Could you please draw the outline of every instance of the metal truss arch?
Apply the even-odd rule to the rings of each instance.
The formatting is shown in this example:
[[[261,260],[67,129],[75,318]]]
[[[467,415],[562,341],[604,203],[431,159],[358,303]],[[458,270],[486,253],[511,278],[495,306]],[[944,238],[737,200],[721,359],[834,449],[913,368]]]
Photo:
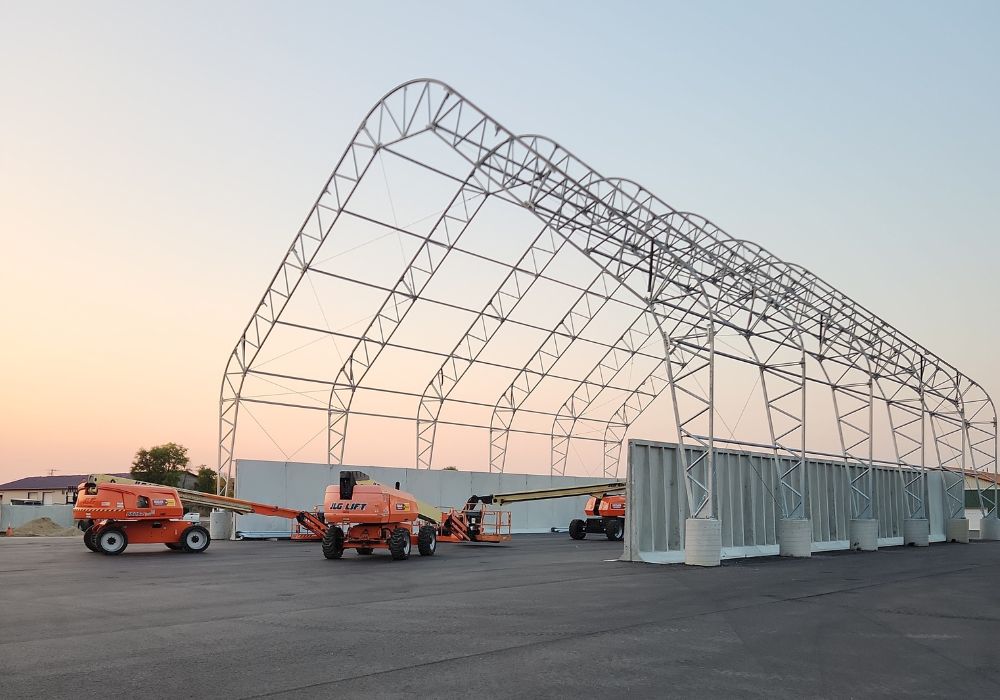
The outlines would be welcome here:
[[[333,233],[375,157],[388,152],[418,162],[422,147],[438,147],[461,166],[445,174],[452,200],[408,261],[395,284],[369,286],[381,306],[363,332],[353,337],[349,356],[304,379],[325,388],[329,463],[342,462],[354,393],[362,387],[416,399],[416,414],[399,417],[417,425],[417,465],[430,467],[442,408],[473,363],[489,364],[480,354],[502,325],[519,321],[509,315],[535,281],[547,276],[547,261],[565,247],[589,259],[595,267],[567,285],[569,306],[552,328],[532,328],[542,339],[526,362],[509,368],[514,376],[503,393],[473,404],[491,411],[487,424],[472,426],[489,431],[490,469],[502,472],[515,414],[526,409],[526,400],[573,344],[592,341],[582,336],[610,298],[627,298],[634,320],[617,339],[599,340],[605,356],[594,365],[581,362],[584,376],[565,377],[575,388],[558,409],[531,412],[551,419],[550,462],[553,473],[564,472],[571,439],[588,439],[576,425],[586,419],[603,429],[603,469],[609,474],[629,426],[660,394],[673,396],[678,438],[696,455],[686,470],[692,514],[710,517],[715,401],[711,379],[717,359],[743,362],[759,374],[774,456],[800,466],[806,450],[805,390],[812,383],[830,385],[838,402],[861,401],[868,406],[858,413],[837,409],[838,427],[867,410],[869,454],[875,393],[888,407],[897,465],[912,468],[916,432],[927,420],[940,465],[962,474],[996,472],[996,415],[992,400],[977,383],[802,266],[783,261],[755,243],[733,237],[702,216],[674,209],[632,180],[603,177],[555,141],[536,134],[516,136],[444,82],[412,80],[385,94],[367,113],[310,210],[229,357],[220,388],[219,474],[231,475],[237,429],[248,376],[260,376],[260,352],[276,325],[290,325],[285,308],[308,272],[316,271],[316,254]],[[399,347],[396,330],[451,250],[463,250],[459,239],[484,202],[492,198],[529,211],[542,229],[515,264],[493,261],[506,267],[506,276],[489,301],[474,308],[452,304],[474,318],[450,352],[431,352],[439,371],[412,392],[365,385],[379,378],[368,370],[386,347]],[[783,486],[786,517],[802,516],[803,488],[793,469]],[[648,375],[623,383],[622,369],[638,356],[657,362]],[[610,416],[589,412],[600,394],[618,390]],[[996,486],[980,494],[985,515],[996,514]],[[864,448],[845,438],[844,458],[853,461]],[[419,136],[413,149],[400,143]],[[339,278],[353,280],[348,269]]]

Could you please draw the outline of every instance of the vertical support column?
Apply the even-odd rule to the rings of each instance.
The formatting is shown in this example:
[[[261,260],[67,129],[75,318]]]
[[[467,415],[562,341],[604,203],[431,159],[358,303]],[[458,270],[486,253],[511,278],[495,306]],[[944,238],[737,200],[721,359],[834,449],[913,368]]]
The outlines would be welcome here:
[[[779,345],[763,363],[758,354],[751,342],[751,350],[758,364],[776,471],[779,477],[779,498],[781,517],[777,525],[777,536],[780,556],[811,557],[812,526],[808,511],[806,477],[806,432],[805,427],[806,405],[806,355],[804,349],[800,351],[798,361],[779,363],[773,362],[780,349]],[[797,441],[797,446],[786,446],[789,441]]]
[[[685,564],[699,566],[718,566],[721,561],[722,536],[721,523],[715,516],[714,496],[715,476],[714,443],[714,398],[715,330],[710,320],[706,330],[695,327],[686,335],[679,337],[664,337],[667,371],[679,444],[678,452],[683,470],[689,515],[685,522]],[[700,448],[702,452],[692,459],[688,452],[689,445]],[[694,429],[699,425],[708,428],[703,435]],[[699,375],[707,380],[707,390],[700,380]],[[683,408],[678,400],[682,395],[686,400]],[[695,405],[689,409],[689,402]]]
[[[968,424],[964,410],[960,408],[961,418],[961,443],[960,474],[956,475],[948,486],[949,500],[952,506],[951,513],[946,525],[946,540],[950,542],[969,543],[969,522],[965,515],[965,477],[967,473],[966,457],[968,449]]]
[[[926,484],[926,412],[923,382],[923,360],[918,375],[922,384],[917,390],[905,382],[899,381],[898,375],[880,376],[876,383],[886,404],[899,479],[902,487],[904,504],[903,523],[903,545],[927,546],[929,542],[929,521],[926,514],[925,494]]]
[[[850,522],[850,533],[851,545],[862,551],[873,551],[878,549],[878,531],[879,523],[875,513],[873,434],[874,406],[874,379],[869,375],[867,384],[868,388],[868,398],[867,409],[868,417],[867,436],[868,448],[867,463],[852,488],[859,502],[856,513],[857,517]]]
[[[1000,486],[1000,479],[998,475],[997,444],[996,436],[997,430],[997,420],[995,414],[991,421],[992,431],[992,438],[993,482],[992,491],[993,495],[992,512],[984,515],[980,524],[980,540],[1000,540],[1000,504],[998,499],[998,486]]]
[[[929,545],[929,520],[927,516],[925,495],[926,487],[926,410],[924,392],[922,387],[919,394],[920,401],[920,466],[919,471],[903,472],[904,498],[906,502],[907,514],[903,524],[903,533],[904,545],[923,547]],[[897,461],[901,461],[897,442]],[[892,424],[892,428],[895,436],[897,431],[896,425]]]
[[[946,542],[963,542],[968,540],[968,523],[964,516],[964,503],[966,434],[965,417],[960,402],[960,395],[957,380],[953,386],[948,385],[946,394],[943,388],[938,390],[936,404],[930,413],[932,434],[935,444],[936,456],[944,485],[945,507],[945,526]]]
[[[842,356],[842,360],[850,360],[843,372],[835,379],[831,379],[826,365],[819,361],[831,388],[834,407],[837,418],[838,435],[846,467],[855,467],[856,475],[849,480],[850,506],[849,538],[852,548],[864,551],[875,551],[878,547],[878,522],[874,515],[874,472],[872,443],[874,382],[867,360],[863,354],[852,351]],[[857,416],[867,410],[867,420],[861,421]],[[854,381],[850,381],[851,375],[864,377]],[[865,369],[858,365],[863,358],[865,362]],[[860,390],[861,386],[868,390],[864,395]],[[867,444],[867,454],[861,451]]]

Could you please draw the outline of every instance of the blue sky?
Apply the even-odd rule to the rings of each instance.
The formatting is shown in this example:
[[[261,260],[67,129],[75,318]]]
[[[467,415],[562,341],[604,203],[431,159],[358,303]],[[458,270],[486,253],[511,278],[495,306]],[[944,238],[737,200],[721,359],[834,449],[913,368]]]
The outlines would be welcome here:
[[[809,268],[999,393],[996,311],[1000,156],[1000,4],[987,2],[427,3],[32,3],[0,4],[0,243],[10,264],[0,284],[9,339],[0,348],[0,360],[11,372],[0,428],[0,478],[64,465],[120,467],[139,445],[175,439],[190,445],[195,462],[213,463],[217,386],[225,357],[311,202],[362,117],[381,95],[402,81],[423,75],[447,81],[516,132],[549,134],[604,174],[634,178],[677,208],[700,212],[730,232]]]

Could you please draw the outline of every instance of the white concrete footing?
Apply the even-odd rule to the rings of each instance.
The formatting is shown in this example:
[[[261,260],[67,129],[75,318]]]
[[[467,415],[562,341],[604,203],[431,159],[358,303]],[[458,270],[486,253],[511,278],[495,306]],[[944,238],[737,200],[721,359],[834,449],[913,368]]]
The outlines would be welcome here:
[[[209,528],[209,534],[213,540],[229,540],[232,534],[233,516],[232,512],[217,510],[213,510],[210,515]]]
[[[980,540],[1000,540],[1000,519],[995,514],[993,516],[982,518],[980,522]]]
[[[721,533],[721,521],[716,519],[690,518],[685,520],[685,546],[684,550],[685,564],[697,566],[719,566],[721,561],[722,538]]]
[[[851,549],[863,551],[876,551],[878,548],[878,520],[870,518],[863,519],[851,519],[849,525],[849,536],[851,545]]]
[[[964,518],[953,518],[947,520],[946,529],[946,542],[969,543],[969,521]]]
[[[779,519],[777,535],[780,556],[797,557],[811,557],[812,528],[811,519]]]
[[[921,547],[925,547],[929,545],[929,520],[925,518],[915,518],[913,519],[904,519],[903,524],[903,539],[904,545],[911,545]]]

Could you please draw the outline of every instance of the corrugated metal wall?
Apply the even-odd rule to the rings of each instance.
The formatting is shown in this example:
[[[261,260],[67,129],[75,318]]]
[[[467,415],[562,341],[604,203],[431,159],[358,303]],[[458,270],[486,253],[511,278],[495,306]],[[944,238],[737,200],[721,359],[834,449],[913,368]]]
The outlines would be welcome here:
[[[637,561],[672,562],[683,561],[683,533],[687,510],[686,493],[676,444],[631,440],[628,449],[628,517],[625,558]],[[775,500],[778,496],[778,467],[771,455],[730,450],[716,450],[716,512],[722,523],[723,558],[778,554],[776,530],[780,512]],[[848,548],[848,524],[850,519],[849,484],[857,470],[832,461],[809,460],[806,464],[808,504],[813,530],[813,550]],[[876,468],[874,512],[879,521],[880,545],[901,544],[904,513],[903,488],[900,472],[893,468]],[[939,472],[929,472],[927,482],[931,542],[944,540],[943,483]],[[689,459],[699,454],[689,449]]]

